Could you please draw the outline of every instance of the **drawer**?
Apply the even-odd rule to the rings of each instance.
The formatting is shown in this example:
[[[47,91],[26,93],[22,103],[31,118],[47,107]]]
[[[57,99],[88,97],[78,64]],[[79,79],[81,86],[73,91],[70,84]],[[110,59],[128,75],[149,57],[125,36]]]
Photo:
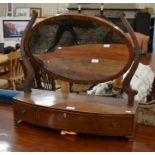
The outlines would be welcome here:
[[[134,118],[132,115],[126,116],[127,115],[121,116],[117,116],[119,115],[114,116],[108,115],[110,116],[105,115],[105,117],[103,114],[102,116],[98,116],[97,119],[97,133],[105,135],[118,136],[128,135],[132,133],[133,130]]]
[[[72,112],[68,111],[64,111],[54,110],[50,109],[50,110],[42,108],[39,108],[39,124],[43,126],[47,126],[51,128],[62,129],[69,131],[74,131],[86,133],[91,133],[93,128],[93,119],[94,119],[93,115],[89,114],[81,113]]]
[[[14,118],[17,120],[21,120],[33,123],[36,123],[36,107],[32,105],[26,104],[15,102],[14,105]]]

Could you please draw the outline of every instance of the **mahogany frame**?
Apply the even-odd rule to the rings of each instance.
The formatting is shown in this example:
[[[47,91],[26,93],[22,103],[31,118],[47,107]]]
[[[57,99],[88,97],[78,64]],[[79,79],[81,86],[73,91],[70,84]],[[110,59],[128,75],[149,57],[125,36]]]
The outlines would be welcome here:
[[[49,77],[53,78],[53,77],[65,80],[71,82],[75,82],[61,77],[59,77],[45,69],[38,59],[32,55],[31,51],[29,47],[29,41],[33,32],[45,23],[53,23],[60,20],[69,18],[70,19],[78,19],[86,21],[94,21],[99,24],[109,28],[115,32],[120,36],[122,37],[126,44],[129,49],[129,60],[123,71],[115,76],[116,79],[118,77],[127,71],[130,67],[130,69],[124,81],[123,82],[123,88],[126,93],[128,96],[128,104],[129,106],[133,106],[134,101],[134,97],[137,93],[137,91],[133,90],[130,85],[131,80],[137,68],[139,63],[140,54],[140,48],[138,44],[138,42],[131,27],[127,21],[124,17],[124,14],[121,14],[121,19],[124,25],[127,29],[133,40],[133,41],[135,45],[133,50],[133,48],[131,43],[122,30],[113,24],[104,19],[102,19],[98,17],[88,16],[79,14],[75,15],[68,15],[70,14],[64,15],[56,16],[49,18],[46,19],[37,24],[33,27],[37,17],[37,12],[33,11],[31,20],[30,21],[25,30],[25,32],[21,42],[21,51],[23,62],[23,63],[25,70],[24,93],[30,93],[31,91],[32,83],[35,77],[34,70],[32,63],[33,61],[36,65],[36,66],[41,68],[45,73],[49,75]],[[96,84],[95,80],[94,83]],[[85,82],[82,83],[85,84]]]

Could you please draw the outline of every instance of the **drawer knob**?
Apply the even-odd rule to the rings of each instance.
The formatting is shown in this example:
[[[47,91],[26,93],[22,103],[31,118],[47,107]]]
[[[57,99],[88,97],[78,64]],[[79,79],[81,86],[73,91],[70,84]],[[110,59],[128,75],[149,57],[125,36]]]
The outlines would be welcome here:
[[[112,124],[113,129],[114,128],[118,128],[118,123],[114,122]]]

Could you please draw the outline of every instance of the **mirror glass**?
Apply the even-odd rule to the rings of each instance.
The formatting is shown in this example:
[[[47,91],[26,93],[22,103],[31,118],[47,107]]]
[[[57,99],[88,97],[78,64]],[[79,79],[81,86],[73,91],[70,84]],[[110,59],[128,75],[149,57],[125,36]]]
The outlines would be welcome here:
[[[103,82],[113,79],[117,77],[124,72],[130,67],[131,63],[131,47],[130,50],[126,43],[127,41],[120,34],[107,24],[101,21],[99,22],[93,19],[81,18],[77,17],[73,18],[64,17],[62,18],[58,16],[55,20],[48,19],[43,21],[40,25],[36,24],[33,28],[29,42],[29,48],[34,57],[40,60],[45,68],[52,73],[58,77],[63,78],[67,80],[72,80],[76,82],[85,82],[89,83],[102,81]]]

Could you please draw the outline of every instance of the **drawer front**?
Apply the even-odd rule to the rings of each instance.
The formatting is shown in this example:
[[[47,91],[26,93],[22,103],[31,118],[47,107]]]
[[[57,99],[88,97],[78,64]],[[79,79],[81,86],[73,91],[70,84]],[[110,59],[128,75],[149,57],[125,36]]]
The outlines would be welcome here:
[[[27,122],[36,123],[36,110],[35,106],[26,104],[24,104],[16,102],[15,104],[14,102],[14,118],[18,120],[22,120]]]
[[[120,136],[127,135],[132,133],[133,129],[134,118],[131,116],[117,116],[117,114],[114,118],[114,116],[107,116],[101,115],[103,116],[98,116],[97,118],[98,122],[97,125],[97,129],[99,134],[108,135]]]
[[[93,128],[93,121],[94,117],[90,114],[77,113],[73,112],[64,111],[54,110],[51,109],[51,110],[40,108],[39,111],[39,124],[43,126],[47,126],[51,128],[62,129],[69,131],[74,131],[86,133],[91,133]]]

